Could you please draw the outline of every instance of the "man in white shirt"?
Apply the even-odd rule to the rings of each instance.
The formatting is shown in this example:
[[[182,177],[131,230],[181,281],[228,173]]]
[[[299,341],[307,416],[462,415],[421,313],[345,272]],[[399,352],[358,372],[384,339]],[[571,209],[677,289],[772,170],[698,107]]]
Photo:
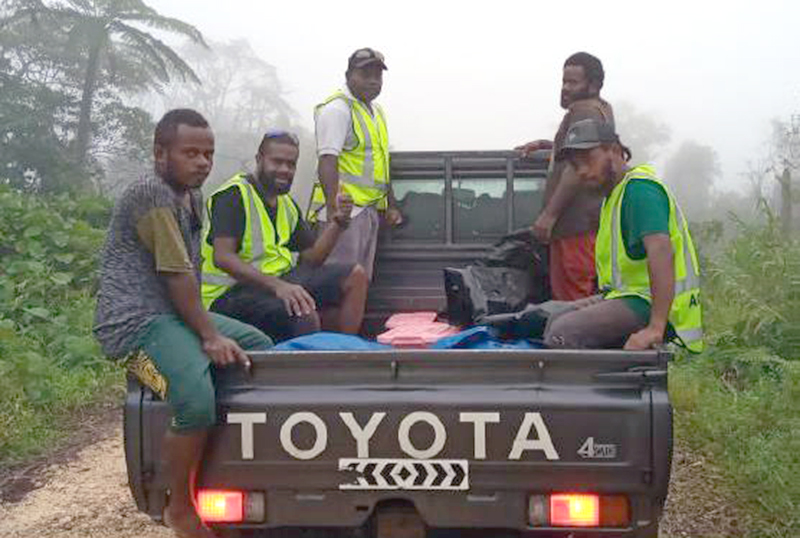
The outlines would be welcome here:
[[[370,48],[356,50],[349,58],[345,88],[336,92],[316,108],[315,113],[319,181],[313,191],[309,221],[325,221],[327,215],[336,213],[337,195],[342,192],[352,198],[354,206],[350,225],[340,238],[325,263],[360,264],[372,278],[378,231],[382,215],[391,226],[401,225],[403,218],[395,203],[390,184],[388,131],[383,110],[374,100],[380,94],[386,65],[382,54]]]

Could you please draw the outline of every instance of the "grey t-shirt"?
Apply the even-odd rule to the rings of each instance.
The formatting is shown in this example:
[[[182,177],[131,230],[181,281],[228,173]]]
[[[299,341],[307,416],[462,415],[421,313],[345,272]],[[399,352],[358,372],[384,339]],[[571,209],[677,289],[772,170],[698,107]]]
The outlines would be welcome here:
[[[101,257],[100,278],[94,332],[107,356],[119,358],[132,351],[139,333],[152,318],[158,315],[175,313],[167,292],[166,284],[161,274],[193,272],[199,280],[201,232],[203,208],[202,195],[199,189],[191,190],[186,204],[185,194],[175,190],[159,178],[148,177],[135,183],[126,190],[116,204]]]
[[[552,237],[556,239],[584,234],[588,232],[596,232],[599,226],[599,217],[604,195],[600,190],[581,186],[571,201],[563,210],[552,231]],[[607,102],[599,98],[590,98],[577,101],[571,105],[564,117],[554,140],[553,155],[556,155],[563,144],[569,127],[574,123],[581,120],[588,119],[614,124],[613,110]],[[566,176],[575,174],[573,168],[564,160],[553,159],[545,190],[545,204],[551,199],[558,185]]]

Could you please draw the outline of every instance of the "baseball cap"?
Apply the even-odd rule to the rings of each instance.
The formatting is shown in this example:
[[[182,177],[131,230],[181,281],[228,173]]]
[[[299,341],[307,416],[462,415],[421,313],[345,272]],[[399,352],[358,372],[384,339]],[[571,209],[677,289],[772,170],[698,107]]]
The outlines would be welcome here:
[[[576,122],[571,125],[568,130],[563,144],[558,153],[558,158],[564,158],[570,151],[590,149],[599,146],[604,143],[610,143],[619,142],[619,138],[614,129],[614,127],[611,123],[598,121],[593,119],[585,119]]]
[[[385,59],[382,53],[370,48],[362,48],[357,50],[349,57],[348,64],[348,70],[355,68],[361,68],[374,63],[379,63],[384,70],[388,69],[385,63]]]

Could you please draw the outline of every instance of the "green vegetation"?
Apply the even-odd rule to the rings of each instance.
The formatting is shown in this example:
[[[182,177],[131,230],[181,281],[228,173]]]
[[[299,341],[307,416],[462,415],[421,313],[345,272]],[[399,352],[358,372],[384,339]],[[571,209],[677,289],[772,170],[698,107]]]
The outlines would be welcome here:
[[[676,436],[720,468],[745,518],[741,527],[752,536],[787,536],[799,526],[800,474],[800,287],[800,244],[782,239],[779,223],[767,215],[766,225],[739,224],[735,239],[721,248],[708,249],[719,253],[705,261],[705,315],[710,350],[700,357],[681,357],[672,365],[670,390],[675,408]],[[120,396],[121,370],[103,358],[91,332],[97,258],[110,212],[110,203],[102,198],[59,196],[31,196],[0,185],[0,349],[0,467],[42,452],[66,432],[65,421],[76,409]]]
[[[768,214],[765,225],[738,224],[738,233],[722,253],[706,263],[705,298],[705,320],[711,350],[699,357],[682,357],[671,368],[670,391],[675,410],[676,436],[722,469],[731,492],[745,519],[740,526],[747,536],[791,536],[800,525],[800,407],[800,245],[781,236],[778,222]]]
[[[101,356],[100,351],[90,332],[94,307],[93,291],[97,258],[110,212],[110,203],[100,198],[34,197],[0,186],[0,293],[0,466],[40,452],[65,432],[63,421],[79,407],[95,403],[119,390],[119,371]]]

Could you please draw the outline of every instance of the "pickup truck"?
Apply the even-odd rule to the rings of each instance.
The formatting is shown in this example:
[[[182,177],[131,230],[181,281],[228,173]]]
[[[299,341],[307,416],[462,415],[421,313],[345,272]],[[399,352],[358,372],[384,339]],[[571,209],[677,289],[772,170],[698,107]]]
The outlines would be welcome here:
[[[667,391],[668,352],[525,350],[395,350],[256,352],[250,377],[237,370],[218,372],[219,420],[197,480],[197,508],[206,522],[221,532],[247,536],[305,535],[309,533],[386,538],[457,534],[519,536],[619,536],[656,537],[669,480],[672,446],[671,408]],[[547,154],[520,161],[512,152],[399,152],[392,155],[392,181],[408,224],[381,237],[364,334],[376,335],[389,313],[445,309],[442,268],[470,264],[502,235],[531,223],[541,206]],[[159,520],[168,496],[159,448],[170,417],[165,403],[130,379],[124,413],[125,448],[130,488],[139,509]]]

